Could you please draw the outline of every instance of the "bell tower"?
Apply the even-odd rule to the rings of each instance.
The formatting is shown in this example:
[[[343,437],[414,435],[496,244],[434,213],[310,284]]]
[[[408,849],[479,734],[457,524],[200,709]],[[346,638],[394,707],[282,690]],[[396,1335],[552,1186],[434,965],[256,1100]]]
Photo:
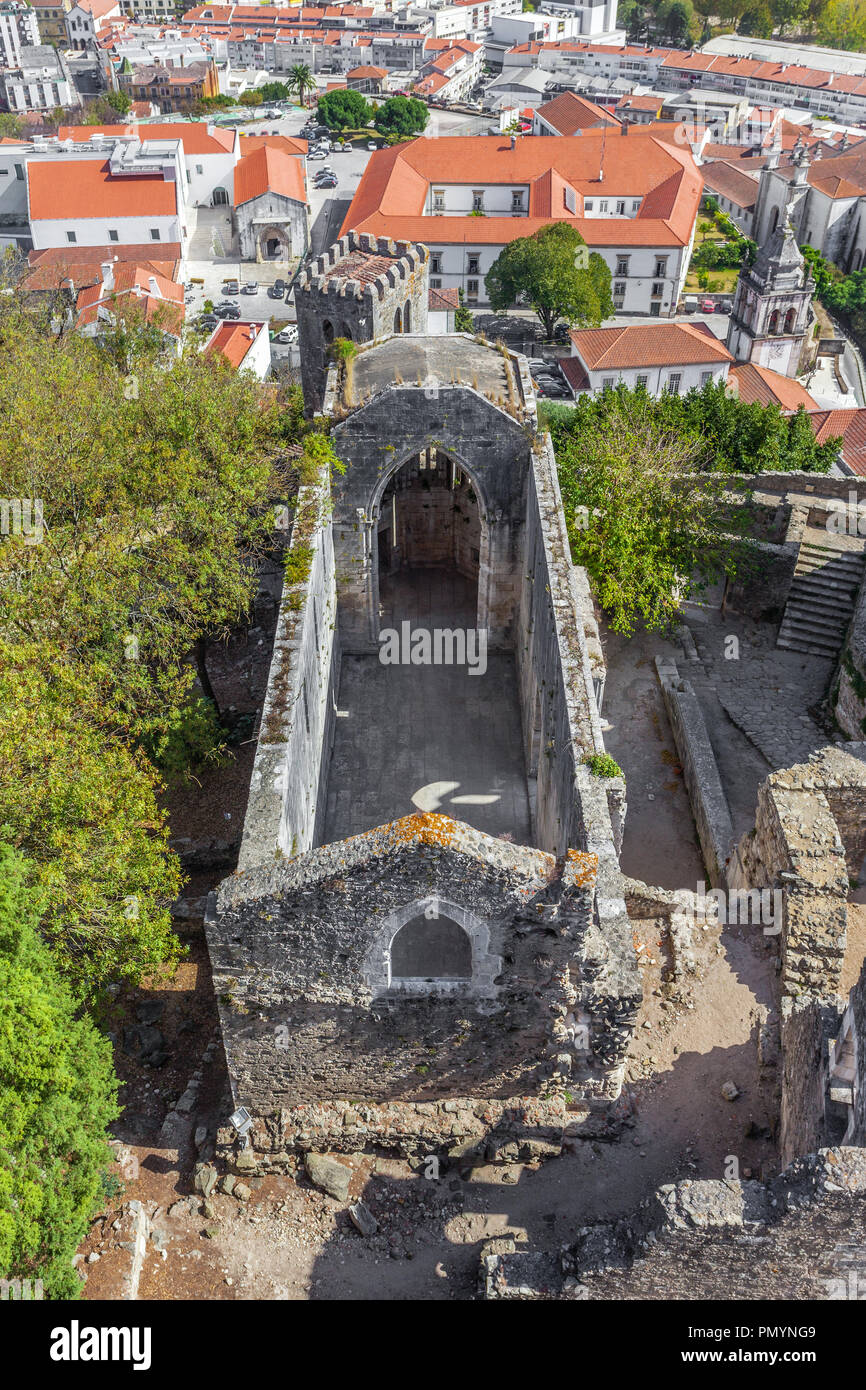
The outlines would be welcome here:
[[[790,203],[781,222],[759,249],[753,266],[742,268],[739,276],[727,338],[727,346],[737,361],[754,363],[791,377],[796,375],[814,318],[811,306],[815,285],[796,241],[790,219]]]

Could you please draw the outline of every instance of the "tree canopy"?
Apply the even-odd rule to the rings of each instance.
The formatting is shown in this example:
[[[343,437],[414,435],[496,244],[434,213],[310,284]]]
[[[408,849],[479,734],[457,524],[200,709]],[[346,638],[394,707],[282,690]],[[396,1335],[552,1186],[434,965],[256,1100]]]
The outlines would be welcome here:
[[[775,469],[826,472],[836,457],[836,443],[818,446],[804,411],[785,418],[777,407],[745,404],[727,395],[723,384],[711,383],[702,390],[656,400],[643,391],[620,387],[596,396],[580,396],[574,408],[547,406],[544,413],[553,439],[573,558],[587,569],[596,594],[614,630],[628,634],[638,625],[662,631],[675,622],[682,598],[724,574],[732,575],[753,561],[744,536],[749,517],[745,508],[730,508],[724,497],[730,473]]]
[[[318,119],[330,129],[342,130],[363,128],[369,124],[373,115],[372,108],[363,95],[357,91],[340,89],[325,94],[318,99]]]
[[[77,1298],[81,1285],[70,1261],[101,1201],[101,1178],[112,1158],[105,1127],[119,1114],[110,1043],[78,1009],[78,1001],[60,975],[39,932],[41,894],[34,886],[27,862],[8,846],[0,844],[0,1270],[4,1278],[40,1279],[49,1299]]]
[[[569,326],[594,327],[613,314],[610,270],[602,256],[588,251],[578,231],[567,223],[549,223],[534,234],[510,242],[502,251],[484,279],[491,306],[495,311],[504,311],[517,301],[529,304],[539,317],[548,338],[552,338],[558,320],[564,320]]]
[[[394,134],[408,138],[424,130],[428,120],[428,108],[424,103],[416,98],[396,96],[387,99],[375,113],[374,125],[381,134]]]

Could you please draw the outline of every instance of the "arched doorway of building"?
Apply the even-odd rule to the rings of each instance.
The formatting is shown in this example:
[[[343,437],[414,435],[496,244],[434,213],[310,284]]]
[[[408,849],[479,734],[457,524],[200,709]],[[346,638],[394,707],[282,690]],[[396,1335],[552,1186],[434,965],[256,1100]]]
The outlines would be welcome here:
[[[229,204],[229,198],[227,190],[219,186],[214,188],[213,195],[213,206],[225,206]]]
[[[379,627],[393,629],[406,620],[434,627],[470,629],[486,627],[485,602],[479,600],[479,580],[488,537],[476,486],[461,465],[443,450],[430,445],[394,471],[386,483],[379,503],[374,568],[377,580]]]

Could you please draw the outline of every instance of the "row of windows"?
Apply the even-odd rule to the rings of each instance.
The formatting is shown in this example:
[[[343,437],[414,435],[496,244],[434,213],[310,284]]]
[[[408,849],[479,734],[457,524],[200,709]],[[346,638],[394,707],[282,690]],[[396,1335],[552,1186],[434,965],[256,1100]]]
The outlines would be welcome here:
[[[682,373],[670,373],[665,388],[669,394],[676,395],[680,393],[682,382]],[[603,377],[602,382],[602,390],[613,390],[617,384],[617,377]],[[636,388],[649,389],[649,375],[636,375]],[[701,371],[700,380],[701,388],[706,385],[714,378],[711,370]]]
[[[161,233],[159,228],[150,228],[150,237],[152,241],[161,241]],[[77,243],[77,233],[72,230],[67,230],[66,235],[67,243],[72,244]],[[108,238],[110,242],[119,242],[119,233],[117,229],[110,229],[108,231]]]

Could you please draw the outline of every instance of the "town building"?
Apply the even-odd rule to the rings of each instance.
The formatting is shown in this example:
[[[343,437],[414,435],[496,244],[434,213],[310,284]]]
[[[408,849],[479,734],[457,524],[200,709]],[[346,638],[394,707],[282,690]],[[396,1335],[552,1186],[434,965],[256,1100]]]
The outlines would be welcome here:
[[[97,283],[83,287],[77,292],[74,319],[74,326],[86,336],[97,337],[119,325],[154,328],[161,333],[169,351],[176,355],[180,353],[185,316],[184,287],[147,265],[139,265],[133,260],[121,261],[110,257],[100,267],[100,279]]]
[[[738,361],[752,362],[791,377],[797,375],[814,320],[812,307],[815,285],[797,245],[792,225],[786,220],[774,228],[767,241],[759,240],[756,258],[753,266],[744,266],[739,275],[727,337],[727,344]]]
[[[271,354],[270,339],[267,321],[241,320],[223,321],[214,331],[204,348],[207,355],[217,356],[235,370],[251,373],[259,380],[265,380],[271,371]]]
[[[309,245],[309,229],[306,184],[303,160],[264,144],[241,158],[235,169],[234,188],[234,211],[240,254],[244,260],[287,262],[305,254]]]
[[[59,107],[72,107],[80,104],[80,97],[72,80],[63,54],[46,43],[21,47],[16,66],[0,71],[0,80],[6,105],[11,112],[25,114],[31,112],[52,111]]]
[[[699,389],[711,382],[725,382],[733,359],[730,352],[704,323],[668,323],[656,325],[634,325],[571,331],[572,355],[559,359],[559,365],[574,396],[587,392],[596,393],[622,385],[630,389],[642,388],[655,398],[665,394],[684,394],[692,389]]]
[[[790,162],[780,163],[779,150],[773,150],[767,166],[761,173],[758,199],[755,211],[755,239],[764,242],[786,218],[790,219],[798,243],[811,245],[845,272],[861,269],[866,251],[866,139],[850,144],[844,137],[834,153],[814,159],[803,143],[795,147]]]
[[[118,87],[135,102],[153,102],[165,113],[188,111],[196,102],[219,94],[219,80],[215,62],[209,59],[205,61],[191,62],[181,67],[168,67],[160,63],[136,67],[123,65],[117,75]]]
[[[701,177],[689,150],[624,126],[622,134],[591,130],[576,137],[453,137],[446,140],[419,139],[373,154],[345,218],[342,229],[427,243],[431,251],[431,287],[463,289],[467,305],[480,307],[488,303],[483,280],[504,246],[518,237],[529,235],[555,220],[575,226],[591,250],[602,255],[610,266],[614,300],[619,312],[673,316],[685,282],[702,188]]]
[[[68,40],[66,25],[66,17],[72,6],[73,0],[31,0],[31,5],[37,19],[39,38],[34,42],[66,47]]]
[[[532,135],[574,136],[586,130],[604,127],[619,129],[621,123],[616,117],[600,106],[572,92],[564,92],[534,110]]]
[[[22,48],[38,46],[42,42],[38,24],[36,11],[28,4],[21,3],[21,0],[3,0],[0,4],[0,67],[15,67],[20,64]]]
[[[60,126],[58,136],[61,141],[90,142],[95,138],[101,138],[107,147],[139,141],[152,142],[166,141],[180,143],[183,166],[184,200],[190,206],[231,206],[234,194],[234,171],[242,152],[242,140],[237,131],[202,122],[155,122],[140,127],[136,125],[96,127],[82,126]],[[294,142],[302,145],[305,153],[306,142]]]
[[[97,31],[104,21],[113,18],[120,18],[121,14],[119,0],[75,0],[65,15],[65,24],[68,44],[73,50],[86,51],[95,44]]]

